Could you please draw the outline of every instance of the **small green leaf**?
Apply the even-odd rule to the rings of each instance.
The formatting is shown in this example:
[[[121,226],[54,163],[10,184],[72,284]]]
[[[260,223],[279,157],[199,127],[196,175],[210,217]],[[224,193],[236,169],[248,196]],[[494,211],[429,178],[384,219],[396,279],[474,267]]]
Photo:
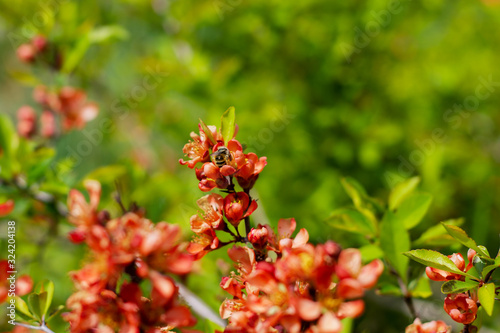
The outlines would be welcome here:
[[[227,145],[228,141],[232,139],[234,135],[235,131],[235,108],[232,106],[226,110],[221,118],[221,134],[226,145]]]
[[[479,274],[483,275],[483,272],[484,268],[494,264],[494,260],[490,258],[486,258],[479,255],[475,255],[473,259],[473,266]]]
[[[212,133],[206,124],[200,119],[199,118],[201,128],[211,143],[215,145],[217,143],[215,139],[213,137]]]
[[[412,193],[418,185],[420,181],[420,177],[413,177],[403,181],[394,186],[389,196],[389,209],[392,210],[396,209],[399,205],[401,203],[406,199],[406,197]]]
[[[410,238],[408,233],[403,224],[399,222],[391,211],[386,211],[386,212],[380,226],[380,245],[387,259],[406,284],[407,282],[407,271],[409,262],[408,258],[402,254],[410,249]]]
[[[28,86],[35,86],[41,84],[40,80],[30,73],[26,72],[16,71],[12,71],[8,73],[12,78]]]
[[[455,280],[451,280],[446,282],[441,286],[441,292],[444,294],[458,293],[462,293],[477,287],[479,283],[476,281],[471,280],[463,281]]]
[[[484,252],[484,248],[478,247],[476,243],[473,239],[469,237],[465,231],[457,226],[449,225],[443,223],[443,225],[451,236],[453,237],[465,246],[474,250],[479,254],[485,257],[489,257],[489,255],[485,250]]]
[[[10,157],[14,155],[18,149],[19,143],[19,139],[15,128],[10,118],[6,115],[0,115],[0,146],[2,149],[4,154]]]
[[[24,300],[18,296],[15,296],[15,306],[18,311],[25,316],[31,319],[35,319],[28,307],[28,306]]]
[[[423,298],[427,298],[431,296],[432,296],[432,292],[429,281],[430,281],[424,273],[418,280],[417,279],[415,286],[410,285],[409,289],[410,289],[412,297]]]
[[[374,225],[370,219],[369,219],[355,208],[340,208],[342,209],[335,210],[332,214],[327,220],[331,226],[337,229],[357,233],[370,235],[374,235],[376,230]]]
[[[41,318],[45,318],[46,312],[45,310],[48,304],[47,299],[47,293],[48,292],[44,291],[38,294],[39,311],[40,315]]]
[[[388,283],[381,283],[383,284],[379,284],[379,287],[377,291],[377,294],[384,295],[398,296],[402,296],[402,293],[400,287],[396,285]]]
[[[48,317],[45,321],[48,322],[57,316],[64,308],[64,306],[63,305],[59,305],[52,313],[50,313]]]
[[[414,247],[440,246],[448,246],[456,243],[455,239],[450,235],[448,234],[446,230],[442,224],[438,224],[431,227],[424,232],[418,239],[413,242]],[[456,225],[458,226],[464,224],[464,218],[454,219],[444,221],[443,223],[450,225]]]
[[[422,219],[425,215],[432,201],[432,195],[425,193],[415,193],[410,195],[401,203],[399,207],[394,213],[397,219],[403,223],[408,230],[416,226]]]
[[[488,274],[492,271],[498,268],[499,266],[498,264],[494,264],[492,265],[491,265],[484,267],[481,273],[481,274],[484,280]]]
[[[488,315],[491,316],[493,312],[495,297],[495,284],[493,283],[488,283],[479,288],[478,293],[478,297],[481,304],[485,310]]]
[[[367,195],[365,190],[357,181],[352,178],[348,177],[346,177],[341,179],[341,183],[344,188],[346,192],[352,200],[355,206],[358,207],[362,207],[363,199],[366,195]]]
[[[380,259],[384,257],[384,253],[380,247],[376,245],[372,244],[368,244],[359,248],[364,263],[365,262],[370,262],[376,259]]]
[[[46,300],[45,305],[42,309],[41,307],[42,315],[46,315],[47,314],[53,299],[54,293],[54,283],[49,280],[45,280],[41,282],[43,292],[46,292]]]
[[[411,259],[420,263],[424,265],[449,272],[469,277],[474,279],[475,277],[458,269],[452,260],[446,256],[436,251],[424,249],[419,249],[406,252],[405,255]]]
[[[28,295],[28,306],[31,312],[36,319],[36,320],[41,321],[42,316],[41,315],[40,310],[40,306],[39,295],[35,293],[30,293],[32,294]]]
[[[342,325],[342,329],[340,333],[351,333],[353,329],[353,319],[351,318],[343,318],[341,321]]]
[[[123,40],[128,38],[129,34],[124,28],[118,25],[107,25],[109,26],[104,26],[96,28],[89,32],[89,41],[92,43],[101,43],[106,42],[113,39],[119,39]]]

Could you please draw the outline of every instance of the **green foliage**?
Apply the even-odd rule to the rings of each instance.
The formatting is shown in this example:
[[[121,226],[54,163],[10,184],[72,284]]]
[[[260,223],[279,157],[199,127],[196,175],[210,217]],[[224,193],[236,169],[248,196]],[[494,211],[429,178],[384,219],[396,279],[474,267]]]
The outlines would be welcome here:
[[[471,280],[462,281],[456,280],[452,280],[444,283],[441,287],[441,292],[444,294],[459,293],[463,293],[472,289],[477,288],[479,283],[477,281]]]
[[[406,256],[424,265],[445,271],[469,277],[470,279],[475,277],[458,269],[451,259],[444,255],[436,251],[424,249],[419,249],[417,250],[412,250],[405,253]]]
[[[225,143],[226,143],[233,138],[235,131],[235,107],[231,107],[226,110],[221,118],[221,124],[220,129],[222,137]]]
[[[478,293],[478,297],[481,304],[485,310],[488,315],[490,316],[493,314],[493,310],[495,302],[496,292],[495,294],[495,289],[496,287],[494,283],[487,283],[489,284],[485,284],[479,288]]]

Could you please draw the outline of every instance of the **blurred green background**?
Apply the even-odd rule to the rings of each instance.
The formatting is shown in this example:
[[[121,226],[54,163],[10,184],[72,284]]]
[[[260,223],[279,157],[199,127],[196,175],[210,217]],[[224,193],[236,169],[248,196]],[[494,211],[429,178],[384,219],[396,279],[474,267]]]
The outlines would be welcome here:
[[[254,189],[260,205],[254,221],[276,223],[280,217],[296,217],[299,227],[306,227],[316,243],[332,238],[345,246],[357,245],[354,240],[326,226],[325,220],[334,209],[350,203],[338,180],[347,175],[360,181],[372,196],[385,199],[393,183],[401,179],[420,174],[423,181],[421,188],[435,197],[420,231],[447,218],[465,217],[464,229],[494,254],[499,246],[500,80],[500,35],[496,33],[500,19],[500,8],[497,1],[342,1],[211,0],[47,1],[1,1],[0,6],[0,88],[1,112],[13,115],[22,104],[32,104],[32,86],[37,81],[49,85],[69,84],[83,88],[100,107],[100,115],[82,131],[73,131],[57,140],[58,159],[74,158],[75,173],[67,180],[74,186],[81,187],[80,181],[95,169],[112,165],[92,175],[104,183],[102,207],[118,208],[110,198],[118,179],[126,202],[135,201],[146,208],[151,221],[164,220],[182,225],[189,237],[189,216],[197,212],[196,201],[201,195],[193,171],[177,163],[190,132],[197,130],[198,117],[208,124],[219,124],[221,113],[230,106],[237,107],[238,139],[259,155],[267,156],[268,163]],[[83,250],[64,240],[64,233],[71,228],[66,223],[43,257],[25,269],[35,276],[55,279],[60,304],[73,290],[65,272],[81,264]],[[68,73],[55,74],[21,64],[14,54],[17,41],[41,32],[61,48]],[[202,264],[204,273],[191,279],[191,286],[216,310],[224,293],[214,290],[202,291],[210,281],[216,286],[221,278],[213,254]],[[410,319],[373,324],[382,314],[369,309],[354,331],[379,332],[401,332]],[[29,253],[38,251],[30,235],[18,251]],[[388,319],[397,308],[383,312]],[[112,130],[102,130],[111,120]],[[61,254],[61,245],[69,249]]]

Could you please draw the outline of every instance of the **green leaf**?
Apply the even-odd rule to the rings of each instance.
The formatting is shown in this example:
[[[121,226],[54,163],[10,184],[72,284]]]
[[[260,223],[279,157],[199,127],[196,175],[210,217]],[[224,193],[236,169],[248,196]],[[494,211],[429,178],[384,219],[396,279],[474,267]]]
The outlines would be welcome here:
[[[425,274],[416,280],[415,286],[411,285],[410,285],[409,289],[410,289],[412,297],[423,298],[427,298],[431,296],[432,296],[432,292],[429,281],[430,281]]]
[[[444,294],[458,293],[462,293],[477,287],[479,283],[476,281],[471,280],[463,281],[455,280],[451,280],[446,282],[441,286],[441,292]]]
[[[447,232],[443,225],[440,223],[429,228],[416,240],[412,243],[415,247],[440,246],[448,246],[456,243],[455,239],[450,235]],[[463,225],[464,221],[463,217],[458,219],[452,219],[442,222],[449,225]]]
[[[17,81],[29,86],[35,86],[41,84],[41,83],[38,78],[37,78],[30,73],[26,72],[16,71],[10,71],[9,74],[13,79],[17,80]]]
[[[333,227],[340,230],[343,230],[355,233],[365,234],[373,236],[375,234],[376,230],[375,226],[370,219],[369,219],[355,208],[340,208],[342,209],[335,210],[332,214],[327,220],[330,224]]]
[[[228,141],[232,139],[234,135],[235,131],[235,108],[232,106],[226,110],[221,118],[221,134],[226,145],[227,145]]]
[[[495,284],[493,283],[487,283],[489,284],[485,284],[479,288],[478,293],[478,297],[481,304],[485,310],[488,315],[491,316],[493,312],[495,297]]]
[[[384,253],[380,247],[376,245],[372,244],[368,244],[359,248],[364,263],[365,262],[370,262],[376,259],[380,259],[384,257]]]
[[[31,184],[36,181],[40,179],[40,177],[44,176],[47,170],[51,165],[52,161],[54,160],[55,154],[55,150],[51,148],[42,147],[42,148],[36,150],[32,157],[36,162],[35,164],[30,163],[29,168],[27,168],[26,173],[28,177],[28,184]]]
[[[40,297],[44,291],[46,294],[46,298],[45,302],[44,307],[41,308],[42,314],[42,315],[46,315],[47,314],[53,299],[54,293],[54,284],[52,281],[48,280],[44,280],[40,283],[41,287],[41,290]]]
[[[406,284],[407,282],[407,271],[409,262],[408,258],[402,254],[410,249],[410,238],[408,233],[403,224],[399,222],[391,211],[386,211],[386,212],[380,226],[380,245],[387,259]]]
[[[212,133],[206,124],[200,119],[199,118],[200,125],[207,138],[209,139],[211,143],[215,145],[216,144],[216,140],[213,137]]]
[[[117,25],[107,25],[109,26],[104,26],[96,28],[89,32],[88,38],[91,43],[101,43],[109,41],[113,39],[118,39],[122,40],[127,39],[129,35],[126,29],[121,26]]]
[[[413,177],[403,181],[394,186],[389,196],[389,209],[392,210],[396,209],[406,198],[409,195],[415,190],[418,185],[420,181],[420,177]]]
[[[15,296],[15,306],[18,311],[25,316],[31,319],[35,319],[35,318],[29,309],[28,306],[24,300],[18,296]]]
[[[19,139],[15,128],[10,118],[6,115],[0,115],[0,146],[2,149],[4,154],[10,157],[14,156],[18,148],[19,144]]]
[[[44,321],[48,322],[57,316],[64,308],[64,306],[63,305],[59,305],[54,311],[50,313],[50,314],[46,320]]]
[[[41,321],[42,315],[41,317],[40,308],[40,304],[39,295],[35,293],[30,293],[32,294],[28,295],[28,306],[31,312],[36,319],[36,320]]]
[[[91,44],[88,34],[86,34],[80,38],[75,46],[66,56],[62,67],[61,72],[67,74],[71,73],[74,69],[81,61]]]
[[[366,195],[367,195],[365,190],[357,181],[352,178],[348,177],[346,177],[341,179],[341,183],[344,188],[346,192],[352,200],[355,206],[358,207],[362,207],[363,199]]]
[[[465,231],[457,226],[449,225],[443,223],[443,225],[446,229],[449,234],[465,246],[474,250],[479,254],[485,257],[489,257],[489,254],[483,249],[485,248],[478,247],[476,243],[473,239],[469,237]]]
[[[500,266],[498,264],[494,264],[484,267],[481,273],[482,276],[484,280],[488,274],[492,271],[498,268]]]
[[[389,283],[382,283],[377,285],[379,285],[379,286],[377,293],[381,295],[401,296],[402,296],[402,293],[400,287],[396,285]]]
[[[486,258],[479,255],[475,255],[473,259],[473,266],[476,270],[477,272],[483,276],[484,276],[483,271],[485,268],[491,265],[494,265],[494,260],[490,258]]]
[[[401,203],[399,207],[394,213],[397,219],[408,229],[415,227],[422,219],[425,215],[432,201],[432,195],[425,193],[416,193],[409,196]]]
[[[38,294],[39,311],[40,315],[41,318],[45,318],[46,312],[45,310],[47,306],[48,302],[48,296],[46,291],[44,291]]]
[[[424,265],[445,271],[473,278],[475,277],[458,269],[452,260],[446,256],[436,251],[424,249],[419,249],[406,252],[405,255],[411,259],[420,263]]]
[[[341,321],[342,325],[342,329],[340,333],[351,333],[353,328],[353,319],[351,318],[343,318]]]

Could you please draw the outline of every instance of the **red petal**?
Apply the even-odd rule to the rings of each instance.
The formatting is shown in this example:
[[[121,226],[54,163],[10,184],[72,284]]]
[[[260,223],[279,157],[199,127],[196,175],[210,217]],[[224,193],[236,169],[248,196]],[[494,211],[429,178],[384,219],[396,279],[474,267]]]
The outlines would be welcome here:
[[[7,200],[5,203],[1,204],[0,205],[0,217],[6,216],[7,215],[11,213],[14,208],[15,205],[13,200]]]

